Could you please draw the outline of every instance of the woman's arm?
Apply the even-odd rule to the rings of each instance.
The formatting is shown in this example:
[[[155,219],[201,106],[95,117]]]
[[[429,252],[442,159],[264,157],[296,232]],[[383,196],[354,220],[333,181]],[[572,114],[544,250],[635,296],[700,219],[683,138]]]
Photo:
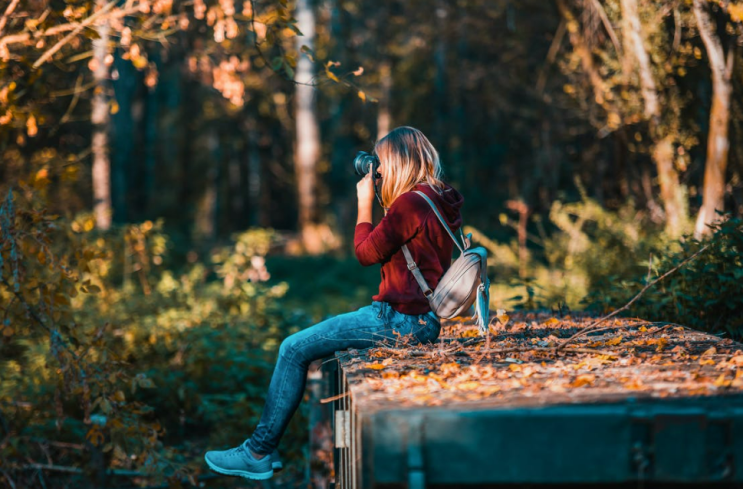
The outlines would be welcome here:
[[[362,213],[367,212],[366,208],[359,207],[359,221],[356,226],[354,238],[355,254],[361,265],[368,266],[385,261],[399,250],[401,246],[413,238],[419,231],[428,214],[432,211],[419,195],[411,193],[402,195],[394,201],[389,210],[376,227],[371,224],[371,211],[369,207],[368,221],[362,220]]]
[[[363,222],[372,223],[372,210],[374,194],[374,184],[371,176],[371,172],[368,172],[357,184],[358,212],[357,225]]]
[[[372,223],[372,203],[364,204],[366,203],[358,202],[358,212],[357,225],[363,223]]]

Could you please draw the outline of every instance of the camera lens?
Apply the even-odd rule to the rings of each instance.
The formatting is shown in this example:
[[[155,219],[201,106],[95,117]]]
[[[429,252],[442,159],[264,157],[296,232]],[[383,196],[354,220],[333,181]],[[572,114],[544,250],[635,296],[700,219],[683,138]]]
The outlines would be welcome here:
[[[380,178],[381,176],[377,171],[379,164],[379,160],[376,155],[371,154],[363,151],[359,151],[354,160],[354,169],[357,175],[363,176],[373,170],[375,178]]]

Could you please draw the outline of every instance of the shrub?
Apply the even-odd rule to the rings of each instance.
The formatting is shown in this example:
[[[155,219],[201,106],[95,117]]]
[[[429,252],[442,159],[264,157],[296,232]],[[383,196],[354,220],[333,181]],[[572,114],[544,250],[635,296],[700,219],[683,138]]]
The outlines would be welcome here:
[[[731,218],[712,226],[712,232],[701,241],[686,237],[678,242],[678,250],[655,254],[650,264],[649,273],[622,280],[607,280],[599,283],[586,300],[590,306],[603,312],[623,306],[648,283],[657,277],[679,265],[696,252],[706,247],[698,256],[649,290],[631,307],[632,314],[650,320],[674,322],[714,333],[725,333],[736,338],[743,336],[743,219]]]

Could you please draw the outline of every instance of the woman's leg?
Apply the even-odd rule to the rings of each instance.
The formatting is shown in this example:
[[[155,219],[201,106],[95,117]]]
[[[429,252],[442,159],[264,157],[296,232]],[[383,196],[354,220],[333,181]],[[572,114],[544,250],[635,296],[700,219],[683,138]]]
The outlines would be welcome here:
[[[313,361],[333,354],[334,352],[351,348],[360,349],[372,347],[385,340],[395,341],[397,336],[393,333],[406,334],[395,322],[399,315],[386,303],[374,301],[371,305],[363,307],[355,311],[334,316],[306,329],[289,336],[281,344],[277,361],[271,380],[264,409],[258,425],[253,434],[244,444],[256,454],[270,454],[276,447],[304,395],[309,364]]]

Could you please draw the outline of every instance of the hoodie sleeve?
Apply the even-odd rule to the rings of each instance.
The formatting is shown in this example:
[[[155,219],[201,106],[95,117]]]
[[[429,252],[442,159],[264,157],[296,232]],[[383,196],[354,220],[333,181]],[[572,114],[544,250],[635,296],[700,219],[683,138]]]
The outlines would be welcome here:
[[[357,224],[354,237],[355,255],[362,266],[368,266],[385,261],[399,250],[401,246],[409,241],[419,232],[426,217],[418,201],[425,203],[422,198],[415,199],[411,198],[412,193],[406,193],[397,198],[379,224],[375,227],[370,223],[366,222]]]

